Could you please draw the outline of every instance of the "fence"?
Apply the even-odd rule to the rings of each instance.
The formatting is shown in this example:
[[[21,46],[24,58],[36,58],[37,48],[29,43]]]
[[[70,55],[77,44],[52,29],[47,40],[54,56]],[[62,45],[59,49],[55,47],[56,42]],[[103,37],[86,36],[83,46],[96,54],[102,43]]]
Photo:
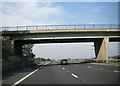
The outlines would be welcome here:
[[[25,30],[23,31],[30,30],[55,30],[70,29],[120,29],[120,24],[72,24],[70,25],[42,25],[28,26],[21,26],[7,27],[0,27],[0,31],[22,31]]]

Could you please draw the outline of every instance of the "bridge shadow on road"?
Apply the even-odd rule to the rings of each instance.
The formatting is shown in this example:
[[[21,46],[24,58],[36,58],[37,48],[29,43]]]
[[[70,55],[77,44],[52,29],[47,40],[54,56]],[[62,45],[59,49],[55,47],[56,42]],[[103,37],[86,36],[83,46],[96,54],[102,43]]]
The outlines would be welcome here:
[[[4,82],[4,80],[8,79],[13,76],[25,74],[29,73],[33,71],[37,68],[38,68],[38,65],[33,65],[35,66],[31,66],[22,68],[23,67],[16,68],[12,70],[5,72],[2,73],[2,79]]]

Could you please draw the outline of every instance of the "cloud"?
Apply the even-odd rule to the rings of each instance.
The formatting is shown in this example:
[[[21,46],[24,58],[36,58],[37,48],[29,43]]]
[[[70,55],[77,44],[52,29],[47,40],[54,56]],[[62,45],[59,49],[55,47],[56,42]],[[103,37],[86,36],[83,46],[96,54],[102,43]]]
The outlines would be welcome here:
[[[119,2],[120,0],[0,0],[3,2]]]
[[[0,3],[0,25],[2,25],[2,3]]]
[[[100,7],[91,9],[91,11],[95,12],[99,12],[105,7],[103,6],[98,6]]]
[[[93,12],[99,12],[101,10],[99,9],[92,9]]]
[[[39,2],[21,2],[15,3],[10,2],[6,3],[3,3],[2,6],[2,25],[0,25],[1,26],[9,26],[24,25],[33,25],[40,24],[38,25],[43,24],[56,24],[60,22],[55,20],[58,19],[56,18],[63,17],[65,13],[62,7],[58,5],[54,5],[53,7],[53,3],[48,2],[44,3],[46,2],[37,3]]]
[[[90,22],[87,24],[96,24],[94,22]]]

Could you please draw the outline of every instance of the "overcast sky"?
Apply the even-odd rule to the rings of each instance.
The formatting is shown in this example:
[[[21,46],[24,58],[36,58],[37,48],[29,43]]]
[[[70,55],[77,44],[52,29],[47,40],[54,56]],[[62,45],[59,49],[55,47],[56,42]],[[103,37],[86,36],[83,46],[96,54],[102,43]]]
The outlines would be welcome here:
[[[36,44],[33,48],[33,52],[36,56],[37,57],[48,58],[55,59],[59,59],[71,57],[71,59],[79,59],[90,58],[95,57],[95,51],[92,49],[95,48],[91,46],[95,44],[91,43],[73,43],[75,44],[71,43],[53,43],[51,44]],[[109,45],[109,56],[113,56],[118,55],[118,43],[114,42],[115,43],[110,42]],[[120,43],[119,46],[120,48]],[[119,53],[120,55],[120,52]]]
[[[2,15],[2,21],[0,21],[0,26],[8,26],[27,25],[34,25],[53,24],[118,24],[118,2],[3,2],[1,6],[0,4],[0,15]],[[92,49],[91,51],[91,47],[92,43],[80,44],[76,43],[78,44],[62,44],[36,45],[33,47],[33,51],[36,55],[36,57],[51,57],[55,58],[60,57],[62,58],[67,57],[81,58],[88,57],[86,58],[94,57],[94,53]],[[118,54],[118,45],[115,43],[110,44],[109,56],[113,56]]]

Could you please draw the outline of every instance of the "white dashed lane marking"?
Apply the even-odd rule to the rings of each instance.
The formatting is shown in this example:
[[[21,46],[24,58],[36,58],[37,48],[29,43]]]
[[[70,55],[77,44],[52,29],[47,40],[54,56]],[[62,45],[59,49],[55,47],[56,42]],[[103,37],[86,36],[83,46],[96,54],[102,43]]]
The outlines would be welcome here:
[[[88,66],[88,68],[93,68],[90,66]]]
[[[61,68],[64,70],[66,68]]]
[[[119,72],[120,74],[120,71],[115,70],[113,71],[118,73]]]
[[[78,76],[72,73],[71,74],[72,76],[76,78],[78,78]]]

